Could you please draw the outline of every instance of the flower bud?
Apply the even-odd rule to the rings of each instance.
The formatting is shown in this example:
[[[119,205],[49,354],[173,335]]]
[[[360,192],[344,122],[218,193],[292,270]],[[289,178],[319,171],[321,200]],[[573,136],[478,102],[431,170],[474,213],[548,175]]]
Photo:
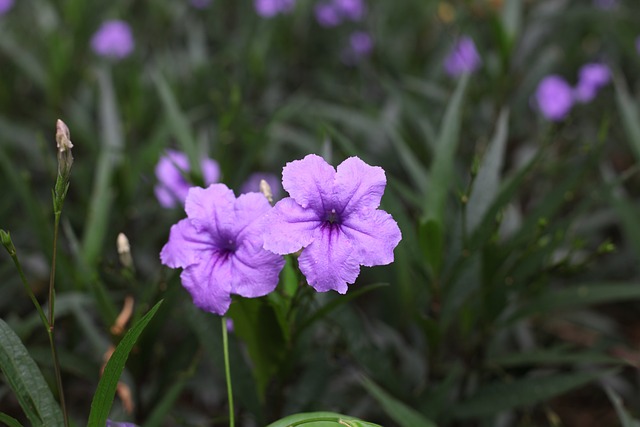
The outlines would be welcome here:
[[[117,250],[121,264],[128,269],[133,269],[133,260],[131,254],[130,245],[128,239],[124,233],[120,233],[117,237]]]
[[[270,204],[273,204],[273,194],[270,186],[267,182],[266,180],[262,179],[261,178],[259,186],[260,188],[260,192],[266,197]]]
[[[73,157],[71,153],[71,149],[73,145],[70,139],[70,132],[68,127],[62,120],[58,119],[56,123],[56,140],[58,151],[58,175],[65,179],[68,178],[73,161]]]

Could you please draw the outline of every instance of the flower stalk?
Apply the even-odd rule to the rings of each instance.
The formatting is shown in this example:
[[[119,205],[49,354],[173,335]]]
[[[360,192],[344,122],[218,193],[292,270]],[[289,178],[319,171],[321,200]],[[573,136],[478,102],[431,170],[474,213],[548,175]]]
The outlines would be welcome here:
[[[222,329],[225,372],[227,388],[228,399],[229,405],[229,426],[234,427],[235,424],[234,419],[234,408],[232,386],[230,371],[229,355],[228,346],[228,333],[227,318],[223,316],[221,318]]]

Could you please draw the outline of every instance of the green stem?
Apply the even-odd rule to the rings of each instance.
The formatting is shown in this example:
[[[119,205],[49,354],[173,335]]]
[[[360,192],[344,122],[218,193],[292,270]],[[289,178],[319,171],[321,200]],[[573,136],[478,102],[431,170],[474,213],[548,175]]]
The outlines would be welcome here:
[[[226,317],[221,317],[223,342],[224,359],[227,390],[229,406],[229,427],[234,427],[234,409],[232,387],[230,371],[229,355],[228,346],[228,338]]]
[[[68,416],[66,406],[60,368],[54,337],[55,311],[55,283],[56,261],[59,224],[61,213],[61,202],[60,209],[54,212],[54,233],[52,259],[49,287],[49,324],[47,328],[54,366],[56,381],[60,403],[64,419],[64,423],[65,427],[69,426]]]

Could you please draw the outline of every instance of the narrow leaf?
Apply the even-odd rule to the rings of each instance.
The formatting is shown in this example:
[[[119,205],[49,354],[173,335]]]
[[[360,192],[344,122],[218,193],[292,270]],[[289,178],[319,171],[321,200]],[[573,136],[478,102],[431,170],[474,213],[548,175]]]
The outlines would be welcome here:
[[[640,112],[637,105],[634,101],[629,93],[624,81],[619,79],[615,79],[616,97],[617,104],[625,131],[626,131],[630,146],[630,147],[636,158],[635,159],[640,161]]]
[[[88,425],[93,426],[105,426],[107,419],[112,406],[117,385],[129,355],[133,347],[140,335],[159,309],[163,301],[161,300],[126,333],[122,340],[116,348],[106,365],[97,387],[96,392],[93,398],[89,416]]]
[[[362,377],[361,382],[370,395],[380,404],[389,417],[393,419],[400,427],[436,427],[436,424],[427,419],[418,412],[392,396],[372,381],[366,377]]]
[[[0,412],[0,421],[1,423],[5,423],[8,427],[23,427],[16,419],[4,413]]]
[[[602,376],[604,372],[580,372],[568,374],[553,374],[542,377],[533,377],[507,382],[498,382],[481,387],[474,396],[453,407],[450,412],[454,419],[464,419],[494,415],[503,411],[536,404],[559,395],[586,384]]]
[[[62,413],[39,369],[20,340],[7,323],[0,319],[0,369],[4,374],[5,380],[13,391],[20,405],[33,426],[55,427],[64,425]]]
[[[298,426],[313,427],[341,427],[345,426],[350,427],[382,427],[377,424],[362,421],[356,418],[332,412],[312,412],[308,413],[301,413],[288,416],[268,425],[267,427],[294,427]]]
[[[640,426],[640,421],[633,419],[628,413],[624,407],[622,400],[619,395],[612,390],[609,386],[605,386],[605,390],[610,400],[613,404],[615,409],[619,420],[622,427],[636,427]]]

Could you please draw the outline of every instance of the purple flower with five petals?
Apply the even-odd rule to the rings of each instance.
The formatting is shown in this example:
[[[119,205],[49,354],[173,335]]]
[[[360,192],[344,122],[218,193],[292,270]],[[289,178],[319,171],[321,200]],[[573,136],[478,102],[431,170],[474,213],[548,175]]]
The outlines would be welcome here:
[[[159,203],[166,208],[171,208],[184,204],[188,192],[192,185],[186,180],[184,175],[190,171],[189,161],[186,154],[175,150],[166,150],[166,155],[161,157],[155,169],[155,172],[158,182],[154,190]],[[218,181],[220,176],[220,170],[217,162],[208,158],[203,158],[200,164],[205,186]]]
[[[357,157],[348,158],[335,169],[318,155],[308,155],[303,159],[288,163],[283,170],[283,186],[290,196],[278,202],[265,217],[264,248],[278,254],[289,254],[303,249],[298,260],[300,269],[310,285],[320,292],[331,290],[344,294],[360,273],[360,265],[369,266],[390,264],[394,259],[393,251],[401,239],[401,233],[397,224],[387,212],[378,209],[386,184],[386,178],[383,168],[370,166]]]
[[[247,193],[236,198],[233,192],[223,184],[213,184],[206,189],[194,187],[189,190],[185,207],[187,217],[171,227],[169,240],[162,249],[160,256],[162,263],[172,268],[183,268],[181,275],[182,284],[190,293],[196,306],[204,310],[220,315],[225,314],[231,302],[231,293],[251,298],[263,296],[273,291],[277,285],[280,272],[284,265],[284,258],[262,248],[262,223],[259,219],[272,208],[266,199],[261,193]]]

